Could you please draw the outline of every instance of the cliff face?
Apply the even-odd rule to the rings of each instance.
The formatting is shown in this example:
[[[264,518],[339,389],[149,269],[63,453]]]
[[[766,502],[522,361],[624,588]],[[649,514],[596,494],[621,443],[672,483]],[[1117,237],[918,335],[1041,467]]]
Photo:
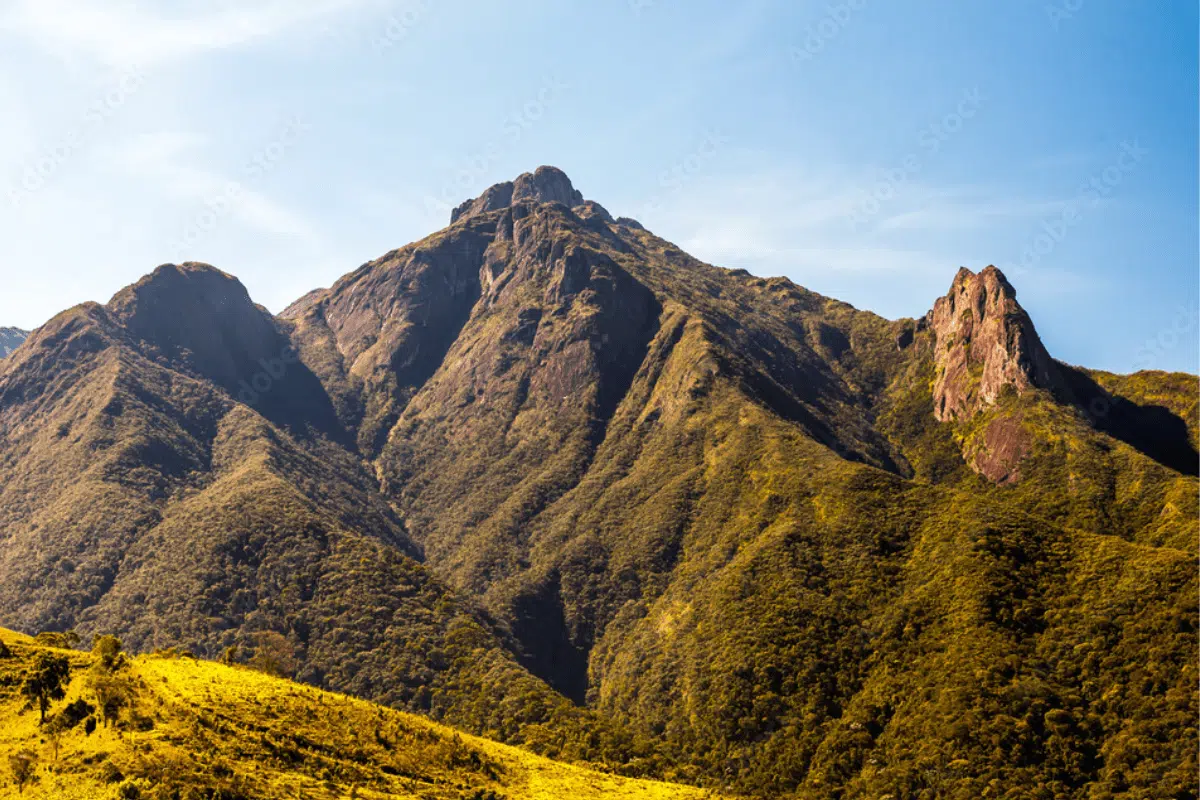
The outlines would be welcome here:
[[[947,295],[938,299],[928,317],[928,324],[935,338],[934,355],[938,372],[934,393],[936,417],[942,421],[968,419],[981,409],[996,403],[1004,389],[1009,388],[1020,394],[1036,388],[1052,391],[1064,389],[1064,379],[1035,331],[1032,321],[1016,299],[1016,292],[999,269],[990,265],[977,274],[963,267],[959,270]]]

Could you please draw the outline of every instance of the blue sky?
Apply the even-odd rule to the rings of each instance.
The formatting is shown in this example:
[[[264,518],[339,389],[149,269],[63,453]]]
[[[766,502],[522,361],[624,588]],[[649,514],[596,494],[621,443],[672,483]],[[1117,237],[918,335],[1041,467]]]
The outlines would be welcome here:
[[[889,317],[920,316],[947,287],[958,266],[1003,268],[1055,357],[1117,372],[1145,368],[1198,370],[1197,4],[1097,0],[745,2],[626,0],[607,2],[432,0],[0,0],[0,323],[33,328],[70,304],[106,298],[161,262],[205,260],[239,276],[257,301],[274,311],[362,263],[445,225],[451,205],[542,163],[562,167],[583,193],[713,263],[792,280]]]

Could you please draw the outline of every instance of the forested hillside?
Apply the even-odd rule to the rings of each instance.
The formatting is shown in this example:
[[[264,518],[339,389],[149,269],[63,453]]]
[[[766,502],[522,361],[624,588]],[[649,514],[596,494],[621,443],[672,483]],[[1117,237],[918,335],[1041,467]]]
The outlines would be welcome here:
[[[756,796],[1180,798],[1197,794],[1197,377],[1148,372],[1122,377],[1056,362],[999,269],[947,271],[949,290],[921,319],[886,320],[790,283],[708,265],[581,195],[560,171],[543,166],[461,205],[445,229],[366,264],[274,317],[253,303],[237,280],[205,264],[164,265],[108,302],[64,311],[0,365],[0,621],[18,629],[117,633],[136,650],[177,645],[213,659],[235,645],[238,660],[281,649],[297,679],[421,713],[552,756]]]

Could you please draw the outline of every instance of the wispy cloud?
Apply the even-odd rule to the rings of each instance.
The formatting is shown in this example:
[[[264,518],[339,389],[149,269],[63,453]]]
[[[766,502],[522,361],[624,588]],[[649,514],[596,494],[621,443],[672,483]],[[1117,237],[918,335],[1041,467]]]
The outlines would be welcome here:
[[[818,169],[771,166],[750,169],[743,161],[739,170],[697,177],[687,190],[667,196],[641,220],[652,230],[707,261],[728,268],[746,268],[760,275],[783,274],[815,289],[891,315],[919,314],[945,288],[958,266],[983,267],[990,263],[1002,264],[1012,238],[1046,215],[1061,211],[1067,199],[1022,197],[1000,187],[939,185],[910,182],[888,200],[887,213],[863,221],[856,214],[877,173],[876,169],[826,165]],[[1062,285],[1078,285],[1069,274],[1057,274]]]
[[[277,236],[288,236],[311,242],[319,240],[315,225],[301,214],[270,198],[264,193],[245,185],[243,176],[233,176],[203,165],[202,155],[208,140],[200,134],[180,131],[166,131],[138,136],[110,154],[112,164],[152,184],[152,188],[164,197],[178,202],[184,207],[201,208],[218,198],[227,198],[227,213],[238,223],[254,232]],[[236,192],[230,192],[230,186],[238,187]]]
[[[216,2],[183,2],[175,15],[154,12],[127,0],[14,0],[8,10],[0,10],[0,31],[23,36],[50,52],[68,59],[87,57],[112,66],[135,64],[145,67],[154,63],[181,59],[214,50],[234,48],[272,37],[302,25],[379,0],[220,0]]]

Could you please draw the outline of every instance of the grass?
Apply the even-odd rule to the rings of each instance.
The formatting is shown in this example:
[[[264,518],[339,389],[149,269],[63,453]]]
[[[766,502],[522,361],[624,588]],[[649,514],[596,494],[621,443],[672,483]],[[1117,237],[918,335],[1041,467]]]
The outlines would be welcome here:
[[[668,800],[716,797],[700,789],[626,778],[548,760],[516,748],[465,734],[423,718],[274,677],[242,667],[231,667],[174,653],[137,656],[120,671],[137,687],[135,702],[112,725],[79,723],[63,735],[57,754],[34,709],[27,708],[18,691],[25,670],[38,651],[49,650],[68,657],[72,667],[67,696],[51,708],[58,712],[77,699],[91,700],[85,676],[95,662],[91,654],[43,647],[24,635],[0,629],[0,639],[11,653],[0,661],[0,775],[0,796],[65,800],[105,798],[312,798],[410,798],[460,800],[556,800],[563,798],[640,798]],[[26,748],[38,755],[35,781],[21,792],[13,780],[7,757]]]

